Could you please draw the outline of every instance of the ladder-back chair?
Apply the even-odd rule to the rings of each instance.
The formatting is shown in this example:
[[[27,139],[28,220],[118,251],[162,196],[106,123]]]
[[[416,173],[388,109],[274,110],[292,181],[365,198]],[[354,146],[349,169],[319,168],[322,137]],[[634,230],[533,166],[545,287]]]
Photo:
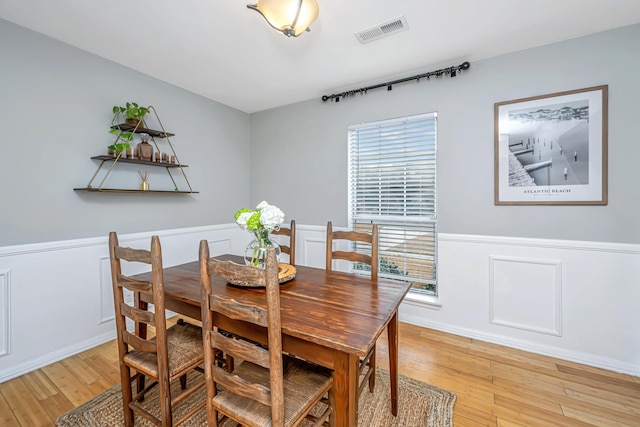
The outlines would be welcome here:
[[[296,231],[296,227],[295,220],[291,220],[289,227],[281,227],[277,230],[272,231],[272,234],[279,235],[283,235],[289,237],[289,246],[280,244],[281,251],[289,255],[289,264],[295,265],[295,249]]]
[[[186,374],[195,370],[203,373],[202,332],[200,327],[181,321],[167,329],[166,322],[161,246],[158,236],[151,237],[151,250],[135,249],[120,246],[116,232],[110,232],[109,237],[109,248],[114,299],[119,365],[121,378],[125,423],[127,427],[134,426],[134,412],[157,425],[165,427],[179,425],[205,405],[204,401],[180,419],[173,422],[172,409],[175,404],[187,397],[204,385],[204,377],[200,372],[188,387]],[[122,261],[142,263],[150,265],[152,278],[151,282],[139,281],[122,274]],[[141,405],[147,393],[154,387],[158,387],[160,415],[156,416]],[[178,396],[171,396],[170,384],[180,379],[181,390]],[[147,310],[148,304],[140,301],[139,294],[143,294],[150,298],[154,307],[154,312]],[[133,304],[129,304],[125,298],[125,289],[136,294]],[[127,318],[136,325],[134,331],[127,330]],[[153,338],[145,337],[150,328],[156,332]],[[131,386],[134,379],[137,385],[135,395]],[[145,388],[146,378],[150,380]]]
[[[371,277],[373,283],[378,280],[378,225],[373,223],[371,233],[356,231],[333,231],[331,221],[327,222],[326,237],[326,271],[332,271],[333,260],[344,260],[366,264],[371,267]],[[359,368],[362,379],[359,386],[358,395],[360,395],[368,382],[370,392],[374,392],[375,384],[376,356],[376,345],[374,344],[365,357],[360,360]],[[334,250],[333,243],[336,240],[344,240],[353,242],[354,244],[367,244],[370,248],[370,254],[353,251]]]
[[[324,397],[332,387],[332,371],[282,353],[282,339],[277,258],[273,247],[268,250],[264,269],[210,258],[208,242],[203,240],[200,244],[199,254],[201,277],[203,336],[204,345],[208,424],[216,427],[227,418],[247,427],[284,427],[297,426],[305,419],[311,420],[314,426],[320,426],[329,419],[333,406]],[[215,294],[212,290],[211,275],[222,277],[226,281],[239,281],[265,287],[263,303],[257,304],[241,302]],[[221,316],[243,322],[243,328],[266,330],[268,336],[266,346],[244,338],[241,333],[225,334],[217,327],[217,319]],[[214,356],[218,349],[242,362],[230,373],[216,365]],[[319,404],[322,415],[315,417],[308,414]]]

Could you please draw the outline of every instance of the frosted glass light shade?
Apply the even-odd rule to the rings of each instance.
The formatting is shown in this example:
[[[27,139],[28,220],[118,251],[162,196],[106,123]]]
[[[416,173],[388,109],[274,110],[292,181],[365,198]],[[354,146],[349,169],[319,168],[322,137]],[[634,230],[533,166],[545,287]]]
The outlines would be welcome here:
[[[278,31],[290,37],[292,36],[296,37],[305,31],[309,31],[309,26],[314,22],[318,15],[319,9],[316,0],[259,0],[257,4],[251,5],[247,5],[247,7],[260,13],[271,26]]]

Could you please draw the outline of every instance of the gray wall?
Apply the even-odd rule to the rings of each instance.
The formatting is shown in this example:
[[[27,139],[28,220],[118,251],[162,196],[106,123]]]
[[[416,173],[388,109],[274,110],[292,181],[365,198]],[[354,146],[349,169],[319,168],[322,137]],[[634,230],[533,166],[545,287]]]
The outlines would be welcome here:
[[[109,230],[128,233],[233,222],[233,214],[238,207],[249,204],[249,118],[246,114],[2,20],[0,20],[0,120],[2,124],[0,182],[0,246],[108,235]],[[86,186],[98,165],[90,156],[106,154],[106,147],[114,141],[108,131],[112,118],[111,107],[128,101],[155,106],[165,128],[176,135],[171,141],[182,163],[189,165],[185,170],[193,189],[201,193],[192,195],[104,194],[74,192],[73,188]],[[139,182],[136,171],[143,168],[123,165],[108,180],[105,187],[124,185],[134,189]],[[152,189],[166,188],[168,176],[163,168],[148,168]]]
[[[0,19],[0,39],[7,42],[0,43],[0,119],[3,131],[0,143],[4,160],[0,169],[0,246],[107,235],[113,228],[122,233],[150,231],[230,222],[237,207],[250,207],[264,199],[277,205],[300,224],[323,225],[331,218],[338,227],[347,223],[347,125],[432,111],[439,113],[439,143],[438,182],[440,232],[449,233],[635,243],[640,242],[640,195],[635,164],[640,157],[640,127],[634,114],[640,94],[636,71],[640,66],[640,24],[472,63],[469,71],[457,77],[395,85],[392,92],[376,91],[337,103],[323,103],[319,98],[289,106],[248,115],[7,22]],[[609,206],[525,207],[493,205],[493,107],[496,102],[604,84],[609,84]],[[200,194],[163,196],[81,193],[71,189],[85,186],[98,165],[89,157],[103,153],[112,140],[107,130],[111,120],[111,107],[131,100],[156,107],[166,128],[177,135],[172,139],[194,190]],[[150,185],[162,185],[162,170],[151,169]],[[117,176],[136,184],[135,169],[130,168]],[[464,57],[417,72],[460,63]]]
[[[251,115],[252,174],[251,185],[253,202],[265,199],[281,207],[287,215],[302,224],[324,225],[328,219],[343,227],[347,222],[347,125],[433,111],[439,114],[438,191],[440,233],[525,237],[628,243],[640,243],[639,198],[637,165],[640,158],[640,128],[636,117],[640,90],[637,75],[640,63],[640,24],[619,29],[505,55],[471,63],[471,69],[458,77],[407,83],[394,86],[392,91],[379,90],[336,103],[316,99]],[[609,202],[607,206],[494,206],[494,151],[493,106],[497,102],[605,84],[609,85]],[[440,65],[447,66],[462,63],[465,57]],[[439,67],[417,71],[425,72]]]

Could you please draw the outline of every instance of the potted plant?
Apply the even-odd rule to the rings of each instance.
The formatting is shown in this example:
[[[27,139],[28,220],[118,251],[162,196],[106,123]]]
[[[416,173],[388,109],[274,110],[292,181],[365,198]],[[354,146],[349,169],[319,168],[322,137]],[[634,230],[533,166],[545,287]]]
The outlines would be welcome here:
[[[116,153],[114,154],[119,155],[122,151],[131,149],[131,143],[134,139],[133,132],[125,132],[121,130],[118,125],[118,127],[110,130],[109,133],[118,136],[112,145],[107,146],[109,154]]]
[[[134,140],[134,132],[141,127],[143,118],[149,110],[149,108],[140,106],[135,102],[128,102],[123,106],[113,106],[112,111],[114,115],[112,122],[112,129],[108,132],[117,137],[114,143],[108,147],[109,153],[120,154],[122,151],[131,149],[130,143]],[[122,118],[127,125],[133,126],[133,130],[123,130],[121,127]]]
[[[118,143],[115,143],[109,146],[108,147],[109,153],[115,153],[116,156],[118,156],[124,151],[130,149],[130,144],[127,142],[122,142]]]
[[[114,114],[114,122],[121,114],[125,119],[125,123],[135,126],[139,126],[142,120],[148,111],[149,111],[149,107],[143,107],[134,102],[127,102],[125,106],[114,106],[112,110]]]

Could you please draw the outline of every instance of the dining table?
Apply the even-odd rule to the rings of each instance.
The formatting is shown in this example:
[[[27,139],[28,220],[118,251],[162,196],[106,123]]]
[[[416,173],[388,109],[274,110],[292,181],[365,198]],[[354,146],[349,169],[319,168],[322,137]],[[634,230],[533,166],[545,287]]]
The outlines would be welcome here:
[[[371,276],[296,265],[294,278],[280,284],[281,316],[284,352],[331,369],[334,373],[330,399],[335,404],[329,425],[339,427],[357,427],[359,374],[360,359],[366,355],[386,328],[388,337],[391,412],[397,416],[398,404],[398,307],[411,287],[409,282],[380,278],[372,281]],[[166,309],[201,321],[201,294],[199,261],[195,261],[163,268]],[[265,289],[229,284],[222,277],[212,276],[212,292],[238,301],[265,305]],[[261,343],[267,344],[267,331],[263,328],[244,324],[222,316],[216,320],[221,328],[231,333],[235,332]],[[215,258],[244,264],[244,257],[226,254]],[[133,277],[140,280],[150,280],[152,275],[148,272]],[[142,307],[148,302],[137,298]]]

